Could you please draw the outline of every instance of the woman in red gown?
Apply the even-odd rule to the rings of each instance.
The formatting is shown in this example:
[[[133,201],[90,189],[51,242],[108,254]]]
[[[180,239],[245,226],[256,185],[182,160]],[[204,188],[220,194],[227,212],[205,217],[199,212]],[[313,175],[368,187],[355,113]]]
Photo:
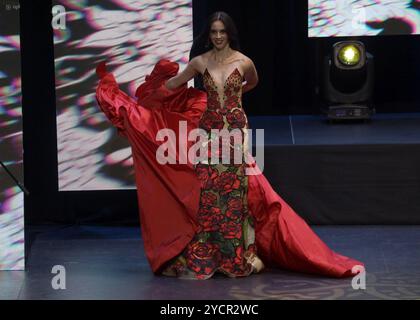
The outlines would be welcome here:
[[[274,266],[303,272],[321,274],[334,277],[352,276],[361,270],[354,266],[363,266],[362,262],[334,253],[272,188],[256,164],[247,164],[246,157],[252,158],[247,147],[247,136],[248,122],[242,106],[242,93],[251,90],[258,83],[258,76],[253,62],[239,51],[235,26],[227,13],[217,12],[210,17],[206,29],[195,42],[195,46],[204,44],[204,51],[193,58],[183,72],[178,73],[179,64],[161,59],[136,92],[137,102],[120,90],[112,74],[107,73],[104,62],[98,66],[97,73],[101,80],[97,89],[97,99],[99,106],[121,135],[125,136],[131,144],[135,168],[142,234],[147,258],[154,273],[189,279],[208,279],[217,271],[232,277],[247,276],[261,271],[266,266]],[[195,141],[186,141],[186,135],[200,128],[206,142],[207,149],[205,156],[196,161],[184,163],[180,160],[185,158],[184,146],[190,149]],[[174,162],[163,164],[157,158],[157,151],[166,146],[157,136],[160,129],[171,129],[176,135]],[[202,74],[205,92],[187,87],[186,83],[198,74]],[[229,133],[240,133],[239,140],[214,135],[214,128]],[[241,157],[239,163],[236,158],[238,150]],[[181,129],[181,123],[187,124]]]

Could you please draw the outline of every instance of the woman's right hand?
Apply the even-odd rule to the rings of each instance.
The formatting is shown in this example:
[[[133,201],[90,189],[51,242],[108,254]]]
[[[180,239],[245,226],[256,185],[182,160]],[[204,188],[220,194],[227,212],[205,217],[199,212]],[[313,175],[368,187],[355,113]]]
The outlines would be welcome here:
[[[169,79],[164,82],[164,86],[166,89],[171,91],[174,90],[173,83],[170,81],[174,78],[171,78]]]

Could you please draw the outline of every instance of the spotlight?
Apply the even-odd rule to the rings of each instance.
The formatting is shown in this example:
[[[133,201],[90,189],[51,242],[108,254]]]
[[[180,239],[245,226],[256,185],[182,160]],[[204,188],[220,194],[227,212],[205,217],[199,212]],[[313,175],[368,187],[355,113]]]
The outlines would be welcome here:
[[[362,53],[361,51],[356,45],[352,44],[347,44],[338,49],[338,59],[341,64],[345,66],[355,66],[361,63],[361,59]]]
[[[374,77],[374,71],[373,56],[367,52],[363,43],[359,41],[344,41],[334,44],[331,55],[326,56],[324,60],[323,85],[324,97],[328,105],[324,110],[330,120],[347,119],[369,119],[374,112],[372,101],[372,97]]]

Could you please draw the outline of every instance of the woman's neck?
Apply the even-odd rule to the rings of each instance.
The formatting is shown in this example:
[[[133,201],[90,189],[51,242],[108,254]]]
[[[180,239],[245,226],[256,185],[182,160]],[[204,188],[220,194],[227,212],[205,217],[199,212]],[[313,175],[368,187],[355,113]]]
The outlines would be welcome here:
[[[233,54],[234,50],[231,49],[230,46],[226,45],[223,49],[218,50],[220,49],[213,48],[212,51],[213,58],[216,62],[220,64],[223,63]]]

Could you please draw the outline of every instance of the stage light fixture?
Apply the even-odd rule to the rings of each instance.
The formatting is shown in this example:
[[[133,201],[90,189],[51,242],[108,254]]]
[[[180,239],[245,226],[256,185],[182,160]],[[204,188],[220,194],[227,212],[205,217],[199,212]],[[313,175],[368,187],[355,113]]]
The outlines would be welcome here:
[[[359,63],[360,61],[361,52],[360,51],[356,46],[352,45],[347,45],[342,48],[339,51],[338,57],[340,62],[345,65],[348,66],[353,66]]]
[[[323,109],[330,120],[347,119],[369,119],[375,111],[372,102],[372,97],[374,77],[374,71],[373,56],[367,52],[363,43],[359,41],[342,41],[334,44],[330,54],[325,56],[324,63],[323,92],[327,105]]]

